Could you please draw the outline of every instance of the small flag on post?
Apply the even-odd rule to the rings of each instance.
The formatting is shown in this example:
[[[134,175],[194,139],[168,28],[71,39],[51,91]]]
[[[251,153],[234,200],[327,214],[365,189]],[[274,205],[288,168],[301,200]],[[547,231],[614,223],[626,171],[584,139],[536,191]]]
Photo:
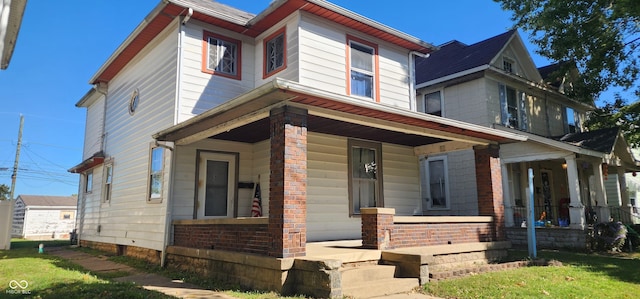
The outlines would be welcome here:
[[[252,212],[252,217],[261,217],[262,215],[261,200],[261,192],[259,182],[257,185],[256,183],[255,194],[253,200],[251,214]]]

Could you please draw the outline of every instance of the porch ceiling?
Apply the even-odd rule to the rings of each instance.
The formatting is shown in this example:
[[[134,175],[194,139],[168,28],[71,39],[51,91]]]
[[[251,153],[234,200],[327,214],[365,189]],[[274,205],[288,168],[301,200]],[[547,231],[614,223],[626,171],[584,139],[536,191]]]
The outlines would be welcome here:
[[[381,142],[403,145],[412,147],[431,144],[448,141],[449,140],[394,131],[366,126],[337,120],[329,119],[312,115],[308,115],[307,130],[311,132],[321,133],[346,137],[363,139]],[[212,138],[239,142],[254,143],[268,139],[270,135],[270,127],[268,118],[264,118],[259,120],[237,128],[210,137]]]

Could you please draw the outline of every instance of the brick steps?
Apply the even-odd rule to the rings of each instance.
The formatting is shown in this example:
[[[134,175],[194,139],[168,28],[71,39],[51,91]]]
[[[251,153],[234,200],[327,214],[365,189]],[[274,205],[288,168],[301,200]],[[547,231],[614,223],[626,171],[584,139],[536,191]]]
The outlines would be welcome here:
[[[394,276],[396,267],[391,265],[360,265],[362,266],[346,267],[341,269],[342,279],[341,278],[343,296],[355,298],[366,298],[377,297],[394,294],[408,292],[419,286],[418,278],[395,278]]]

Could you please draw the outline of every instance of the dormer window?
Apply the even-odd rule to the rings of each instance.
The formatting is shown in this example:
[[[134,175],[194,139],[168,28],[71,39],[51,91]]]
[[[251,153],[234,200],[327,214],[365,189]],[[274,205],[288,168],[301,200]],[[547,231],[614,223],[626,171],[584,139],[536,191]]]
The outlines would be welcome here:
[[[514,63],[513,60],[507,58],[503,58],[503,70],[509,73],[514,73],[514,66],[513,68]]]

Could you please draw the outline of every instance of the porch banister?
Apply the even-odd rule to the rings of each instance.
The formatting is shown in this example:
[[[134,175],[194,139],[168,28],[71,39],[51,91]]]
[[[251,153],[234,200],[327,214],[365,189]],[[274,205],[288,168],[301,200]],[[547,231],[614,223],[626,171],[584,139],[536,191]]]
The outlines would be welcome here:
[[[585,220],[584,207],[581,201],[580,194],[580,186],[578,173],[576,160],[575,155],[571,155],[564,158],[567,165],[567,174],[569,190],[570,202],[569,208],[570,216],[570,227],[577,229],[584,229],[585,225]]]

